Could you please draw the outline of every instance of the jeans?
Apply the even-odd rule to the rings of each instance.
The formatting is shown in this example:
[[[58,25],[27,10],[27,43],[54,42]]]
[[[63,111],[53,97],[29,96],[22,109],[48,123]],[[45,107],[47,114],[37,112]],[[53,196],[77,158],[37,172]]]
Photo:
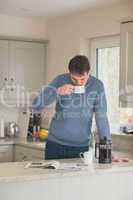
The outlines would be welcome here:
[[[88,146],[82,147],[75,147],[62,145],[51,141],[47,141],[46,143],[45,154],[45,160],[54,159],[63,159],[67,158],[65,159],[69,158],[68,159],[73,158],[77,158],[81,157],[78,155],[82,152],[88,151],[89,147]]]

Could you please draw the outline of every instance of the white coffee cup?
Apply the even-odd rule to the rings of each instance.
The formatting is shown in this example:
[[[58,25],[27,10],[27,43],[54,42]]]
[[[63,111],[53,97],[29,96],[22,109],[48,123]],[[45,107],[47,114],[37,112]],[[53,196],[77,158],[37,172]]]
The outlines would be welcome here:
[[[85,86],[84,85],[82,86],[74,86],[74,93],[78,94],[82,94],[85,93]]]
[[[92,163],[93,161],[93,151],[91,148],[90,150],[86,152],[82,152],[80,153],[80,157],[81,159],[84,163],[85,164],[87,165]]]

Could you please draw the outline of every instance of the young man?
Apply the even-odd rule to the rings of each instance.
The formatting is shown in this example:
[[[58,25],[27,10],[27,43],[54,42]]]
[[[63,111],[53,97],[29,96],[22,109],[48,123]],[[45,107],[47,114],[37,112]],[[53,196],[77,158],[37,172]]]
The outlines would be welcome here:
[[[51,123],[49,130],[49,134],[48,139],[46,143],[45,155],[45,159],[56,159],[71,158],[75,158],[79,157],[80,152],[88,151],[89,147],[89,143],[91,132],[93,113],[95,113],[95,118],[99,136],[101,140],[105,135],[109,139],[111,139],[108,120],[106,115],[107,109],[106,100],[103,83],[101,81],[90,75],[90,65],[87,57],[81,55],[77,55],[70,60],[68,68],[70,73],[63,74],[56,77],[43,91],[40,95],[34,99],[33,104],[33,108],[37,110],[41,110],[46,106],[56,101],[56,111]],[[75,86],[81,86],[86,91],[79,93],[75,93]]]

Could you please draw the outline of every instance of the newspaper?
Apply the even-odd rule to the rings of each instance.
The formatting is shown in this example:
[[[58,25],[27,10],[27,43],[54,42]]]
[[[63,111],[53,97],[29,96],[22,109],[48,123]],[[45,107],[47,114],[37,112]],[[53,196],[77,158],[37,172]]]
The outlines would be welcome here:
[[[25,166],[24,168],[36,168],[45,169],[49,169],[64,170],[81,170],[81,166],[80,166],[76,163],[62,163],[58,161],[31,161],[33,162],[28,162]]]

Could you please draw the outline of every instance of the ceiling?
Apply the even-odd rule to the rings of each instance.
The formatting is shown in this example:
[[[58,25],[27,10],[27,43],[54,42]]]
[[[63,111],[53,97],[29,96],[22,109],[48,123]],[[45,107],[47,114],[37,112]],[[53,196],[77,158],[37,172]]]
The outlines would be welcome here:
[[[70,13],[82,11],[92,7],[96,7],[114,5],[119,3],[129,1],[127,0],[0,0],[0,14],[12,15],[17,16],[45,16],[43,17],[52,16],[57,16],[70,14]]]

